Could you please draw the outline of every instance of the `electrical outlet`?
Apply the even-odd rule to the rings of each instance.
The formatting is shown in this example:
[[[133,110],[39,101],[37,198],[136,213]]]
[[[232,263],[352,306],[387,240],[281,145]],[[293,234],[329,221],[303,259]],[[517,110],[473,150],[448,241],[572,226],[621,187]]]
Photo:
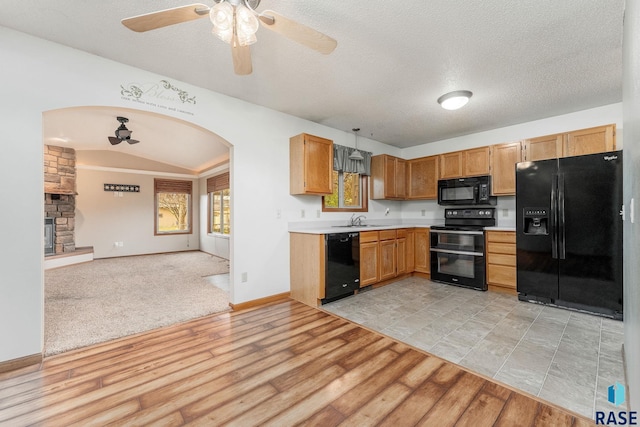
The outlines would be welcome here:
[[[321,210],[317,210],[316,213],[316,217],[319,218],[321,217]]]
[[[426,215],[426,211],[427,210],[423,209],[421,211],[421,216],[425,217],[424,216]]]
[[[247,282],[248,278],[248,274],[247,272],[243,272],[241,275],[241,282]]]
[[[303,208],[301,211],[301,218],[305,218],[305,211]]]
[[[277,209],[276,213],[276,217],[277,219],[281,219],[281,215],[282,215],[281,209]]]
[[[502,209],[502,215],[503,217],[507,217],[508,215],[508,209]]]

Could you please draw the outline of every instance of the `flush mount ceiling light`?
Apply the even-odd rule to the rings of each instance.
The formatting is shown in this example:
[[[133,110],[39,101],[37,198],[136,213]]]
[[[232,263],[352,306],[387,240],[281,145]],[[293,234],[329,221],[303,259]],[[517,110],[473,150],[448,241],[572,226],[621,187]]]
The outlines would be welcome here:
[[[455,110],[460,108],[467,104],[472,95],[472,91],[462,90],[450,92],[441,96],[437,101],[444,109],[451,110]]]
[[[360,131],[360,128],[353,128],[352,131],[354,132],[355,136],[355,150],[349,155],[349,159],[353,160],[360,161],[364,160],[364,158],[360,151],[357,148],[357,132]]]

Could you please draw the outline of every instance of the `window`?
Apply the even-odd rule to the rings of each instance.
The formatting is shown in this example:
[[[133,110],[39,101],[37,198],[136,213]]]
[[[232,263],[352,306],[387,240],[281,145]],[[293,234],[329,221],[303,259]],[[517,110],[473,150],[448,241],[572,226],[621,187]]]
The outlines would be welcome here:
[[[208,232],[230,235],[230,200],[229,177],[229,172],[207,179],[207,190],[209,201],[209,219]]]
[[[156,179],[154,180],[155,194],[155,235],[178,234],[191,234],[191,229],[192,215],[191,211],[192,181]]]
[[[347,212],[367,212],[368,208],[367,185],[368,181],[367,176],[355,173],[344,172],[333,170],[333,194],[325,196],[323,196],[323,211],[328,212],[342,211]]]

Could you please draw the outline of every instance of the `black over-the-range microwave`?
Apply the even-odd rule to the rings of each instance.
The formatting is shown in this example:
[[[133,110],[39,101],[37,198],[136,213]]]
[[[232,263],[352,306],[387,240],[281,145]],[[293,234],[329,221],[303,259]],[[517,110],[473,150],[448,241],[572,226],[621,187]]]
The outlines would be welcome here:
[[[459,205],[496,205],[497,198],[491,195],[491,176],[477,176],[475,177],[438,180],[438,204],[446,206]]]

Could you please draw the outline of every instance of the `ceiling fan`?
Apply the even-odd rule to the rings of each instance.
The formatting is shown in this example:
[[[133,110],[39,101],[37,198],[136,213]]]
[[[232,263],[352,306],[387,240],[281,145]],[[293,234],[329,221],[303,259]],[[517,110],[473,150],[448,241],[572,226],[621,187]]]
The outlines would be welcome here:
[[[251,74],[252,70],[250,47],[257,40],[255,35],[260,23],[264,27],[323,54],[329,54],[337,47],[337,41],[330,37],[311,28],[283,16],[271,10],[267,10],[261,13],[255,12],[261,0],[213,0],[217,3],[212,7],[199,3],[173,8],[158,11],[123,19],[122,24],[135,32],[143,32],[198,19],[208,15],[213,23],[213,33],[222,40],[231,45],[234,68],[235,73],[241,75]]]
[[[125,125],[129,120],[124,117],[118,116],[117,119],[120,123],[120,125],[115,131],[115,137],[108,136],[108,139],[111,145],[115,145],[119,144],[123,141],[127,141],[130,144],[135,144],[140,142],[131,138],[132,131],[128,130]]]

